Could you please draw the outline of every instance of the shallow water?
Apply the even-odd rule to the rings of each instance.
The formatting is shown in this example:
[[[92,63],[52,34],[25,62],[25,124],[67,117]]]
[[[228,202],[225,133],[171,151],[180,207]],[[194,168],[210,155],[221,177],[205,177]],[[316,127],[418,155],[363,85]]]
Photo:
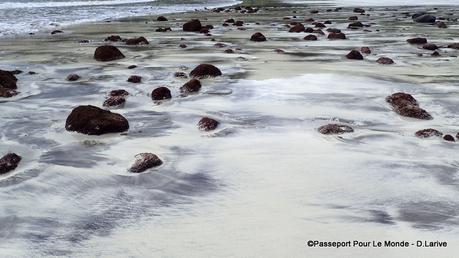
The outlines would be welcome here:
[[[448,30],[438,30],[426,25],[416,25],[401,16],[405,8],[394,11],[376,7],[371,17],[360,17],[365,22],[373,21],[372,32],[346,31],[348,41],[329,41],[322,37],[316,42],[303,42],[304,34],[287,33],[282,17],[294,15],[291,8],[274,8],[255,15],[196,13],[168,15],[170,22],[157,24],[152,17],[128,19],[118,22],[69,27],[65,34],[54,37],[40,36],[1,40],[2,54],[0,69],[35,71],[38,75],[18,75],[21,94],[14,99],[0,103],[1,138],[0,153],[14,151],[25,157],[18,169],[0,180],[0,253],[6,257],[277,257],[408,257],[450,257],[458,248],[458,145],[437,139],[418,139],[413,135],[417,130],[431,127],[455,135],[458,131],[457,51],[441,49],[441,58],[431,58],[430,52],[405,44],[405,39],[417,35],[429,35],[429,41],[444,45],[457,39],[458,25],[452,22]],[[88,136],[64,131],[65,120],[73,107],[88,104],[101,106],[107,91],[123,88],[131,93],[124,108],[116,110],[130,121],[130,131],[125,135]],[[311,240],[431,240],[448,241],[448,249],[308,249],[305,242]],[[222,49],[215,48],[207,36],[179,31],[182,21],[206,15],[208,24],[219,25],[225,18],[234,17],[246,21],[247,32],[217,25],[212,37],[234,49],[240,47],[236,54],[224,54]],[[119,46],[127,59],[102,64],[91,59],[94,49],[103,42],[103,37],[117,33],[125,37],[145,35],[152,44],[140,47]],[[174,78],[172,73],[182,70],[186,72],[203,61],[213,63],[223,70],[224,77],[204,80],[201,94],[180,98],[177,90],[187,80]],[[396,91],[410,92],[432,116],[434,120],[420,121],[399,117],[383,99]],[[140,152],[155,152],[165,164],[146,173],[133,175],[126,171]],[[320,135],[316,128],[332,121],[351,125],[356,132],[337,137]],[[149,97],[150,91],[160,85],[170,86],[174,99],[156,106]],[[352,8],[339,13],[320,13],[316,19],[333,20],[333,27],[345,29]],[[349,61],[342,58],[351,48],[369,45],[374,52],[362,61]],[[216,132],[201,133],[195,125],[204,114],[222,122]],[[247,40],[254,31],[263,31],[269,42],[254,43]],[[382,66],[373,62],[380,56],[391,56],[397,63],[392,66]],[[130,84],[125,81],[132,74],[143,75],[143,84]],[[64,79],[70,73],[79,73],[83,80],[70,83]],[[168,25],[174,29],[169,33],[153,33],[155,27]],[[296,8],[300,19],[310,16],[309,9]],[[452,9],[446,7],[431,11],[444,15]],[[276,54],[273,49],[283,48],[286,54]],[[188,45],[187,49],[177,48],[183,41]],[[131,63],[139,66],[133,70],[126,69]],[[89,44],[77,43],[82,39],[89,39]]]

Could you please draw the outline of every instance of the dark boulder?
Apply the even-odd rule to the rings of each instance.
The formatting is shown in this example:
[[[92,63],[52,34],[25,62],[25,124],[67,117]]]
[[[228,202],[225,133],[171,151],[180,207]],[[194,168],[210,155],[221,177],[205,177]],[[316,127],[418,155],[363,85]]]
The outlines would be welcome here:
[[[397,107],[399,107],[407,105],[411,105],[418,106],[417,100],[411,95],[406,93],[400,92],[398,92],[386,97],[386,102],[390,103],[394,108]]]
[[[201,84],[199,80],[195,79],[192,79],[186,83],[181,87],[180,86],[180,91],[185,94],[197,92],[200,90],[201,86]]]
[[[200,64],[190,72],[190,77],[198,78],[200,79],[210,77],[214,77],[221,76],[222,74],[222,72],[218,68],[213,65],[209,64]]]
[[[364,27],[364,26],[361,22],[357,21],[357,22],[350,23],[348,26],[348,28],[355,29]]]
[[[435,129],[430,128],[426,129],[420,130],[415,133],[416,136],[420,138],[438,137],[440,137],[444,134],[443,133]]]
[[[436,19],[436,17],[432,15],[428,14],[424,14],[419,16],[418,16],[415,18],[414,19],[415,22],[420,23],[433,23],[431,24],[435,23]]]
[[[9,98],[15,96],[19,94],[20,93],[16,91],[16,90],[4,88],[0,87],[0,97],[5,98]]]
[[[290,28],[289,32],[296,33],[304,32],[305,28],[303,24],[299,23],[297,24],[291,28]]]
[[[333,32],[329,33],[327,38],[332,40],[341,39],[343,40],[346,39],[346,35],[344,33],[338,32]]]
[[[441,21],[437,21],[436,23],[435,21],[435,25],[439,28],[448,28],[448,27],[445,22]]]
[[[201,22],[197,19],[192,19],[194,20],[189,21],[184,24],[183,25],[183,31],[194,32],[199,32],[201,30],[202,26]]]
[[[425,44],[421,47],[424,49],[433,51],[439,48],[438,47],[436,44],[428,43],[426,44]]]
[[[349,126],[340,124],[328,124],[318,128],[318,131],[322,134],[327,134],[325,135],[332,134],[338,134],[349,133],[354,132],[353,128]]]
[[[168,99],[172,99],[171,92],[167,87],[158,87],[151,92],[151,96],[152,100],[157,101]]]
[[[358,17],[356,16],[352,16],[347,19],[350,21],[357,21],[358,19]]]
[[[399,92],[386,97],[386,101],[391,104],[395,112],[402,116],[420,119],[427,120],[433,119],[431,115],[425,110],[419,107],[418,103],[417,103],[416,99],[409,94]]]
[[[232,18],[225,20],[225,23],[235,23],[235,20]]]
[[[0,175],[5,174],[15,169],[16,169],[22,158],[18,155],[14,153],[8,153],[0,159]]]
[[[443,138],[445,141],[455,142],[455,138],[451,135],[447,134],[448,135],[444,135]]]
[[[457,49],[459,50],[459,43],[455,43],[448,45],[448,48]]]
[[[239,26],[243,26],[244,22],[239,20],[239,21],[234,22],[233,26],[234,25],[237,26],[241,27]]]
[[[159,16],[157,19],[157,21],[168,21],[168,19],[167,18],[163,16]]]
[[[100,46],[95,50],[94,57],[97,61],[112,61],[125,58],[125,57],[118,48],[108,45],[103,45],[105,46]]]
[[[252,41],[258,42],[262,42],[267,40],[265,36],[262,33],[258,32],[254,34],[253,34],[250,39]]]
[[[64,32],[60,30],[59,30],[53,30],[51,33],[51,35],[60,34]]]
[[[391,58],[385,57],[380,57],[376,62],[380,64],[388,65],[390,64],[394,64],[394,62]]]
[[[140,173],[154,167],[157,167],[163,164],[162,160],[156,155],[151,153],[140,153],[135,156],[136,159],[134,163],[129,170],[130,172],[135,173]]]
[[[127,81],[133,83],[141,83],[142,77],[137,75],[133,75],[129,77]]]
[[[86,106],[79,106],[72,110],[66,121],[65,127],[67,131],[74,131],[85,134],[92,135],[100,135],[108,133],[114,133],[127,131],[129,128],[129,124],[127,120],[122,115],[98,108],[99,107],[88,105]]]
[[[371,49],[368,47],[361,47],[360,51],[365,54],[371,54]]]
[[[215,130],[218,127],[219,123],[219,122],[214,119],[207,117],[203,117],[198,123],[198,127],[200,130],[207,131]]]
[[[346,56],[348,59],[357,60],[363,60],[363,57],[359,51],[355,50],[351,50]]]
[[[149,43],[149,41],[144,37],[139,37],[137,38],[132,38],[128,39],[125,41],[126,45],[148,45]]]
[[[407,42],[411,44],[425,44],[427,43],[427,39],[425,38],[415,37],[417,38],[413,38],[407,39]]]
[[[117,89],[119,90],[113,90],[109,92],[108,96],[119,97],[125,97],[129,95],[129,94],[126,90],[122,89]]]
[[[81,77],[77,74],[71,74],[67,76],[66,80],[69,81],[76,81],[80,79]]]
[[[112,35],[106,38],[105,39],[104,41],[117,42],[122,41],[122,38],[118,35]]]
[[[18,88],[16,83],[18,79],[15,76],[12,72],[3,70],[0,70],[0,88],[11,89],[13,90]]]
[[[158,28],[154,31],[159,32],[166,32],[171,31],[173,30],[169,27],[162,27]]]
[[[365,10],[361,8],[354,8],[353,11],[355,13],[361,13],[361,14],[365,13]]]
[[[310,34],[306,36],[305,35],[304,40],[311,41],[316,41],[318,39],[317,36]]]

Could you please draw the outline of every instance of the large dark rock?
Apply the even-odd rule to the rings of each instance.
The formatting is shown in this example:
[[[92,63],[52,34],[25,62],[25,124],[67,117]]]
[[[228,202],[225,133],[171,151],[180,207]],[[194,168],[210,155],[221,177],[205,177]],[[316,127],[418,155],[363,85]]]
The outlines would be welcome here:
[[[22,158],[18,155],[14,153],[8,153],[0,159],[0,175],[5,174],[15,169],[16,169]]]
[[[213,65],[209,64],[200,64],[190,72],[190,77],[198,78],[200,79],[210,77],[214,77],[221,76],[222,74],[221,70]]]
[[[322,134],[327,134],[325,135],[332,134],[338,134],[349,133],[354,131],[352,127],[346,125],[338,124],[328,124],[318,128],[318,131]]]
[[[215,130],[218,127],[219,123],[217,120],[207,117],[203,117],[198,123],[198,127],[200,130],[207,131]]]
[[[151,96],[152,100],[157,101],[168,99],[170,99],[172,98],[170,90],[166,87],[158,87],[152,91]]]
[[[433,23],[431,24],[435,23],[436,19],[436,17],[432,15],[428,14],[425,14],[418,16],[414,18],[414,21],[418,23]]]
[[[355,50],[351,50],[346,56],[348,59],[359,60],[363,60],[363,57],[359,51]]]
[[[72,110],[66,121],[65,129],[69,131],[74,131],[85,134],[92,135],[100,135],[109,133],[123,132],[129,130],[129,124],[127,120],[122,115],[98,108],[98,107],[89,105],[85,106],[79,106]]]
[[[254,34],[253,34],[250,39],[252,41],[258,42],[262,42],[267,40],[265,36],[262,33],[258,32]]]
[[[199,32],[201,30],[202,26],[201,22],[197,19],[192,19],[194,20],[189,21],[184,24],[183,25],[183,31],[194,32]]]
[[[125,58],[125,57],[121,52],[119,49],[114,46],[106,45],[102,46],[100,46],[95,50],[94,57],[97,61],[112,61],[120,59]]]
[[[159,16],[157,19],[157,21],[168,21],[168,19],[167,18],[163,16]]]
[[[416,37],[417,38],[413,38],[407,39],[407,42],[411,44],[425,44],[427,43],[427,39],[426,38]]]
[[[128,45],[148,45],[149,43],[149,41],[144,37],[139,37],[137,38],[131,38],[126,40],[125,43]]]
[[[448,134],[446,135],[444,135],[443,138],[445,141],[455,142],[455,140],[453,136]]]
[[[457,49],[459,50],[459,43],[455,43],[448,45],[448,48]]]
[[[342,39],[342,40],[346,39],[346,35],[344,33],[338,32],[330,32],[328,35],[328,39],[332,39],[333,40],[338,39]]]
[[[402,116],[420,119],[427,120],[432,119],[432,116],[424,109],[420,108],[415,98],[410,95],[410,94],[399,92],[386,97],[386,101],[391,104],[395,112]]]
[[[197,92],[200,90],[201,86],[201,84],[199,80],[195,79],[192,79],[186,83],[181,87],[180,86],[180,91],[185,94]]]
[[[436,44],[430,43],[426,43],[428,44],[425,44],[421,47],[424,49],[433,51],[439,48],[438,47]]]
[[[145,171],[151,168],[159,166],[163,164],[162,160],[156,155],[151,153],[140,153],[135,156],[136,160],[129,170],[130,172],[135,173],[140,173]]]
[[[443,133],[435,129],[430,128],[426,129],[420,130],[415,133],[416,136],[420,138],[438,137],[440,137],[444,134]]]
[[[9,71],[1,70],[0,71],[0,88],[11,89],[17,89],[17,83],[16,85],[17,79],[13,73]]]

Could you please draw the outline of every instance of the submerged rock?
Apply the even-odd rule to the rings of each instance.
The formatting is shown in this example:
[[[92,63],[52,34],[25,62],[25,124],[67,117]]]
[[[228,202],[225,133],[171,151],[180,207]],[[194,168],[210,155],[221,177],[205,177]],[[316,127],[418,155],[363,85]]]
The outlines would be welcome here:
[[[427,43],[427,39],[426,38],[416,37],[417,38],[413,38],[407,39],[407,42],[411,44],[425,44]]]
[[[291,28],[290,28],[289,32],[300,33],[300,32],[304,32],[305,28],[303,24],[299,23],[296,24],[296,25]]]
[[[79,106],[72,110],[70,114],[67,118],[65,127],[67,131],[74,131],[85,134],[92,135],[100,135],[108,133],[114,133],[127,131],[129,128],[129,124],[127,120],[122,115],[98,108],[98,107],[89,105],[85,106]]]
[[[16,92],[18,91],[12,89],[8,89],[0,87],[0,97],[7,98],[9,98],[15,96],[19,94],[19,92]]]
[[[125,97],[121,96],[110,96],[104,101],[103,106],[107,107],[116,108],[120,108],[125,106],[126,101]]]
[[[0,175],[5,174],[15,169],[16,169],[22,158],[18,155],[14,153],[8,153],[0,159]]]
[[[118,35],[112,35],[104,39],[104,41],[117,42],[122,41],[122,38]]]
[[[420,138],[438,137],[440,137],[444,134],[443,133],[437,130],[432,128],[430,128],[426,129],[420,130],[415,133],[416,136]]]
[[[258,32],[254,34],[253,34],[250,39],[251,41],[258,42],[262,42],[267,40],[265,36],[262,33]]]
[[[108,45],[103,45],[105,46],[100,46],[95,50],[94,57],[97,61],[112,61],[125,58],[125,57],[121,52],[119,49],[114,46]]]
[[[170,90],[166,87],[158,87],[152,91],[151,96],[152,100],[157,101],[168,99],[170,99],[172,98]]]
[[[380,57],[376,62],[380,64],[388,65],[389,64],[394,64],[394,62],[391,58],[385,57]]]
[[[117,89],[119,90],[114,90],[110,91],[108,95],[111,96],[125,97],[129,95],[129,94],[126,90],[122,89]]]
[[[219,123],[217,120],[207,117],[203,117],[198,123],[198,127],[200,130],[207,131],[215,130],[218,127]]]
[[[136,159],[134,163],[129,170],[130,172],[135,173],[140,173],[154,167],[157,167],[163,164],[162,160],[156,155],[151,153],[140,153],[135,156]]]
[[[365,54],[371,54],[371,49],[368,47],[361,47],[360,51]]]
[[[144,37],[139,37],[137,38],[132,38],[128,39],[125,41],[126,45],[148,45],[149,43],[149,41]]]
[[[202,26],[201,21],[197,19],[192,19],[194,20],[189,21],[184,24],[183,25],[183,31],[192,32],[199,32],[201,30]]]
[[[451,135],[447,134],[448,135],[444,135],[443,138],[445,141],[455,142],[455,138]]]
[[[201,84],[199,80],[195,79],[192,79],[186,83],[181,87],[180,86],[180,91],[185,94],[190,93],[198,92],[200,90],[201,86]]]
[[[416,16],[413,20],[418,23],[435,23],[436,19],[436,17],[432,15],[428,14],[424,14],[422,15]]]
[[[459,50],[459,43],[455,43],[448,45],[448,48],[457,49]]]
[[[142,77],[137,75],[133,75],[129,77],[127,81],[133,83],[141,83]]]
[[[214,77],[221,76],[222,74],[221,70],[213,65],[209,64],[200,64],[190,72],[190,77],[198,78],[200,79],[210,77]]]
[[[386,102],[390,103],[393,107],[398,107],[406,105],[413,105],[418,106],[417,100],[411,95],[406,93],[400,92],[398,92],[386,97]]]
[[[306,36],[305,35],[304,40],[311,41],[316,41],[318,39],[317,36],[310,34]]]
[[[349,133],[354,132],[353,128],[349,126],[340,124],[328,124],[318,128],[318,131],[322,134],[327,134],[325,135],[332,134],[338,134]]]
[[[422,48],[427,50],[431,50],[433,51],[439,48],[438,47],[436,44],[428,43],[427,43],[423,45]]]
[[[362,60],[364,59],[360,52],[356,50],[352,50],[345,56],[349,59],[358,60]]]
[[[342,40],[346,39],[346,35],[344,33],[338,32],[331,32],[329,33],[327,38],[330,39],[344,39]]]
[[[163,16],[159,16],[157,19],[157,21],[168,21],[168,19],[167,18]]]
[[[3,70],[0,70],[0,88],[11,89],[17,89],[17,85],[16,83],[18,79],[15,76],[12,72]]]
[[[386,101],[391,104],[395,112],[402,116],[420,119],[429,120],[433,118],[427,111],[419,107],[418,103],[417,103],[416,99],[409,94],[399,92],[386,97]]]

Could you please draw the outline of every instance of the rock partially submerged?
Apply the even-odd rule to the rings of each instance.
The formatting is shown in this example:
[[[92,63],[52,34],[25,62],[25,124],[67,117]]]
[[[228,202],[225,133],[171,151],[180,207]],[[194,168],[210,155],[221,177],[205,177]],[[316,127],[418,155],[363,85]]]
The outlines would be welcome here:
[[[322,134],[327,134],[325,135],[334,134],[338,134],[349,133],[354,132],[353,128],[349,126],[341,124],[326,124],[328,125],[324,125],[318,128],[318,131]]]
[[[112,61],[125,58],[125,57],[121,52],[119,49],[114,46],[108,45],[103,45],[105,46],[100,46],[95,50],[94,57],[97,61]]]
[[[157,101],[165,100],[166,99],[170,99],[172,98],[170,90],[166,87],[158,87],[152,91],[151,96],[152,100]]]
[[[251,37],[250,40],[256,42],[262,42],[267,40],[265,36],[261,33],[259,32],[254,33]]]
[[[0,175],[5,174],[15,169],[16,169],[22,158],[18,155],[14,153],[8,153],[0,159]]]
[[[126,100],[124,96],[110,96],[104,101],[103,106],[111,108],[120,108],[125,106]]]
[[[129,124],[127,120],[122,115],[98,108],[99,107],[88,105],[86,106],[79,106],[72,110],[66,121],[65,127],[67,131],[74,131],[85,134],[92,135],[100,135],[108,133],[114,133],[127,131],[129,128]]]
[[[306,36],[305,35],[304,40],[311,41],[316,41],[318,39],[317,36],[313,35],[314,34],[310,34]]]
[[[66,80],[69,81],[76,81],[80,79],[81,77],[77,74],[71,74],[67,76]]]
[[[200,130],[207,131],[215,130],[218,127],[219,123],[217,120],[207,117],[203,117],[198,123],[198,127]]]
[[[139,37],[137,38],[132,38],[128,39],[125,41],[126,45],[148,45],[149,43],[149,41],[144,37]]]
[[[443,138],[445,141],[455,142],[455,138],[451,135],[447,134],[448,135],[444,135]]]
[[[438,137],[440,137],[444,134],[443,133],[437,130],[432,128],[430,128],[426,129],[420,130],[415,133],[416,136],[420,138]]]
[[[331,32],[329,33],[327,38],[330,39],[334,40],[338,39],[342,39],[342,40],[346,39],[346,35],[344,33],[340,32]]]
[[[378,58],[376,62],[380,64],[388,65],[390,64],[394,64],[394,62],[391,58],[385,57],[382,57]]]
[[[9,98],[19,94],[16,90],[17,88],[17,80],[18,80],[15,76],[13,72],[2,70],[0,70],[0,97]]]
[[[127,81],[131,83],[141,83],[142,79],[142,77],[137,75],[133,75],[129,77]]]
[[[410,94],[399,92],[386,97],[386,101],[391,104],[395,112],[402,116],[420,119],[424,120],[428,120],[433,119],[431,115],[424,109],[420,108],[415,98],[410,95]]]
[[[345,56],[349,59],[356,60],[362,60],[364,59],[360,52],[357,50],[352,50]]]
[[[151,153],[140,153],[135,156],[136,159],[134,163],[129,170],[130,172],[135,173],[140,173],[145,171],[151,168],[157,167],[163,164],[162,160],[156,155]]]
[[[295,25],[291,28],[290,28],[289,32],[296,33],[304,32],[305,30],[305,28],[303,24],[299,23],[298,23]]]
[[[416,37],[417,38],[413,38],[407,39],[407,42],[411,44],[425,44],[427,43],[427,39],[426,38]]]
[[[199,80],[195,79],[192,79],[186,83],[181,87],[180,86],[180,91],[184,94],[192,93],[197,92],[200,90],[201,86],[201,84]]]
[[[190,72],[190,77],[202,79],[202,78],[213,77],[221,76],[222,74],[221,70],[213,65],[209,64],[200,64]]]
[[[189,21],[184,24],[183,25],[183,31],[192,32],[199,32],[201,30],[202,26],[201,21],[197,19],[192,19],[194,20]]]

